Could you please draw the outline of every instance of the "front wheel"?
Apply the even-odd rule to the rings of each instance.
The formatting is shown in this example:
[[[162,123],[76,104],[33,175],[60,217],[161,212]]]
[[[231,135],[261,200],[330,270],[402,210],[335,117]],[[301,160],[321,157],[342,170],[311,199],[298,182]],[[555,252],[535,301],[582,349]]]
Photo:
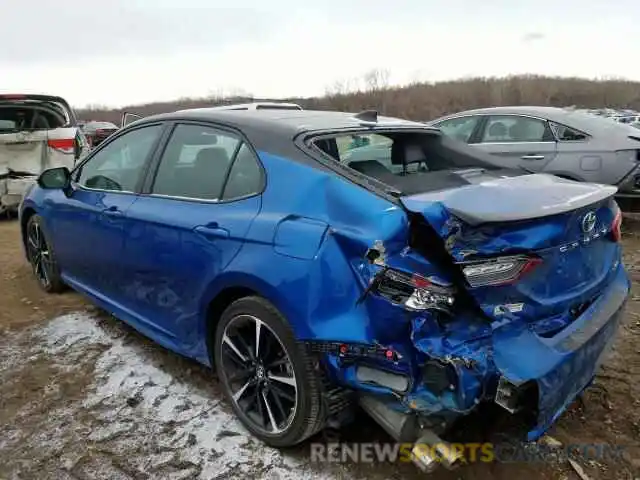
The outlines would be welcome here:
[[[64,290],[65,286],[61,278],[59,269],[55,255],[51,247],[50,241],[43,227],[42,217],[34,213],[28,220],[26,225],[25,240],[27,257],[31,265],[36,279],[41,288],[48,293],[58,293]]]
[[[225,394],[243,425],[254,435],[271,446],[282,447],[296,445],[323,428],[321,405],[320,376],[313,370],[313,361],[303,346],[297,342],[288,323],[275,307],[263,298],[254,296],[240,299],[232,303],[224,312],[217,326],[215,338],[215,366]]]

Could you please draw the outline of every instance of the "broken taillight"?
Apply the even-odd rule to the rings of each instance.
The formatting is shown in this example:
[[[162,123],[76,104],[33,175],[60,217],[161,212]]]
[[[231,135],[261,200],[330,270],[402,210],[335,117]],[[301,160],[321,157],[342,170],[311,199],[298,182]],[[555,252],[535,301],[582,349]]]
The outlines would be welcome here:
[[[612,238],[615,242],[619,242],[621,239],[621,231],[622,217],[622,213],[619,207],[618,207],[611,225],[611,234]]]
[[[376,293],[395,303],[404,305],[408,310],[419,311],[434,309],[447,311],[454,303],[454,290],[452,286],[432,277],[427,278],[420,275],[407,273],[387,267],[378,273],[374,281]]]
[[[511,256],[485,261],[463,264],[462,269],[464,276],[471,287],[492,286],[504,285],[513,283],[537,266],[542,261],[539,257],[519,256]]]
[[[65,138],[61,139],[48,139],[48,146],[54,149],[63,153],[70,154],[74,153],[75,142],[75,138]]]

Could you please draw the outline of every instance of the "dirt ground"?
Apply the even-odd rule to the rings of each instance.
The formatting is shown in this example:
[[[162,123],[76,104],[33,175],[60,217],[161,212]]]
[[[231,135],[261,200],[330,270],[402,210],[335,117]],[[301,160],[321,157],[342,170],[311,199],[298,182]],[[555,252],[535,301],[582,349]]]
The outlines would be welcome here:
[[[76,293],[49,296],[40,291],[21,252],[17,221],[0,221],[0,451],[0,479],[125,479],[302,478],[358,478],[376,479],[425,478],[412,464],[372,463],[318,463],[311,460],[309,443],[283,451],[272,450],[249,436],[237,422],[222,399],[214,376],[205,368],[165,350],[90,305]],[[582,402],[575,405],[562,416],[549,435],[564,444],[607,444],[624,446],[623,458],[594,460],[572,452],[579,471],[560,455],[556,461],[475,463],[453,471],[439,470],[429,478],[470,480],[520,478],[565,479],[640,479],[640,295],[632,296],[626,317],[611,355]],[[353,426],[338,434],[341,441],[390,441],[372,421],[363,417]],[[634,291],[640,293],[640,236],[625,230],[625,261],[634,281]],[[325,436],[311,440],[321,442]]]

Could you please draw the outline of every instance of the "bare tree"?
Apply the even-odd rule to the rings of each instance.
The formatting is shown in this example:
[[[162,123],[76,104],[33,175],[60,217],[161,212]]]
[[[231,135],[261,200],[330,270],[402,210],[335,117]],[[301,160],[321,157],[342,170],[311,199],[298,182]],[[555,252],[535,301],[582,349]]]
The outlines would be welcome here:
[[[366,73],[362,78],[342,80],[329,87],[323,97],[288,99],[300,104],[305,108],[353,111],[374,108],[385,114],[418,120],[426,120],[457,111],[484,106],[514,104],[548,105],[561,106],[629,108],[640,109],[640,82],[611,78],[596,80],[572,78],[547,77],[536,75],[513,76],[502,78],[471,78],[433,83],[425,82],[415,82],[405,86],[391,86],[389,80],[389,71],[375,69]],[[178,109],[214,105],[237,100],[252,101],[251,95],[239,89],[221,89],[208,98],[188,98],[175,101],[133,106],[123,108],[146,116],[151,113],[173,111]],[[95,104],[87,108],[77,110],[79,117],[85,119],[105,120],[119,123],[122,109],[110,109]]]

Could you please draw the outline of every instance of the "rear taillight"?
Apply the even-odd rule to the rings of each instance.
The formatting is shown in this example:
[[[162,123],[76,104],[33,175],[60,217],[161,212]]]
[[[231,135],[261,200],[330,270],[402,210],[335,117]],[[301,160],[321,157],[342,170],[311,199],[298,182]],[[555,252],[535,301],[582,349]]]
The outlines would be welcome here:
[[[66,154],[74,154],[75,140],[74,138],[66,138],[64,139],[48,139],[48,145],[49,147]]]
[[[621,239],[621,231],[622,217],[622,213],[619,207],[618,207],[611,225],[611,234],[612,238],[615,242],[619,242]]]
[[[517,256],[510,257],[504,257],[488,261],[473,262],[462,265],[462,271],[467,281],[471,287],[492,286],[511,284],[517,281],[543,261],[539,257]]]
[[[409,310],[415,311],[434,310],[448,311],[453,306],[455,290],[451,285],[441,279],[434,277],[426,278],[417,274],[411,274],[386,267],[377,273],[372,282],[371,287],[372,291],[394,303],[403,305]]]

